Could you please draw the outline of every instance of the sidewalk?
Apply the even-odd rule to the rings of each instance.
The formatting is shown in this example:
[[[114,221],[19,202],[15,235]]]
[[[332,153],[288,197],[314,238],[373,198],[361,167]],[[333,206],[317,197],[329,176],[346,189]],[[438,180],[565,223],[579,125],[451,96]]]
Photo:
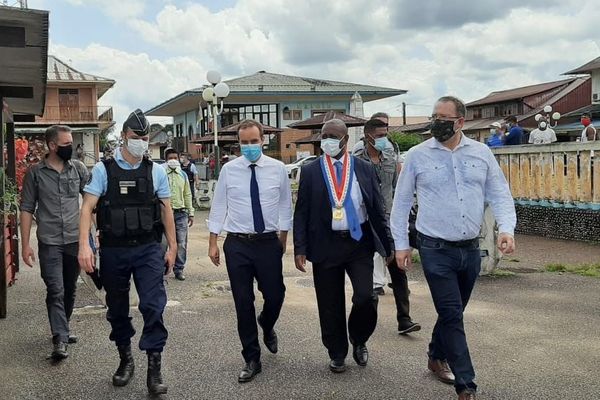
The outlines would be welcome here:
[[[294,270],[289,247],[285,260],[286,300],[277,329],[280,340],[280,353],[275,355],[263,353],[263,371],[253,382],[243,385],[237,383],[237,374],[243,365],[235,323],[235,313],[224,267],[213,267],[207,257],[207,235],[202,222],[205,215],[199,212],[190,236],[190,254],[186,282],[168,280],[169,305],[164,316],[170,335],[163,361],[165,382],[169,385],[168,399],[455,399],[453,388],[435,381],[426,369],[427,344],[436,316],[425,280],[419,267],[409,274],[413,318],[424,326],[422,331],[407,337],[397,336],[393,296],[390,291],[380,299],[378,327],[369,343],[370,359],[367,368],[357,367],[349,356],[349,369],[345,374],[335,375],[328,371],[328,356],[321,343],[312,277]],[[600,280],[567,274],[535,273],[518,273],[511,277],[481,277],[465,316],[466,329],[477,374],[481,399],[600,399],[600,339]],[[119,362],[116,350],[108,339],[109,327],[104,310],[88,306],[99,303],[88,288],[80,285],[72,329],[81,341],[69,347],[71,357],[54,367],[45,359],[50,349],[49,330],[44,303],[45,289],[37,268],[23,267],[16,285],[9,289],[9,317],[0,321],[0,399],[146,399],[145,356],[135,349],[136,375],[128,387],[115,389],[111,384],[111,376]],[[134,325],[137,329],[136,344],[142,327],[140,314],[133,309]],[[527,267],[522,259],[518,267]]]

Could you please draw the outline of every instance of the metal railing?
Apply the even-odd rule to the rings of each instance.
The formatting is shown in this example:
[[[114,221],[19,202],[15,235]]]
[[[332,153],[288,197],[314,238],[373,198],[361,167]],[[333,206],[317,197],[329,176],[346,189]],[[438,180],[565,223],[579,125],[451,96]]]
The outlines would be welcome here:
[[[42,121],[54,122],[58,123],[65,122],[113,122],[113,108],[110,106],[74,106],[70,107],[60,106],[46,106],[44,112],[42,119]]]

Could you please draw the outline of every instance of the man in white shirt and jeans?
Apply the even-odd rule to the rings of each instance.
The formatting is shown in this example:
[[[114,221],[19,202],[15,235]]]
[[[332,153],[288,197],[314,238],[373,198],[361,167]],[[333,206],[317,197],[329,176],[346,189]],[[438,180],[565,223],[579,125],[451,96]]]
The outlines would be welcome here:
[[[238,129],[239,141],[243,157],[239,157],[225,164],[222,169],[216,186],[208,223],[210,233],[209,256],[215,265],[220,265],[220,256],[217,241],[219,233],[223,230],[227,232],[227,237],[223,245],[230,282],[236,310],[238,330],[243,349],[242,354],[246,363],[238,378],[239,383],[250,382],[262,369],[260,358],[261,353],[255,315],[253,283],[255,279],[264,299],[263,309],[258,318],[258,323],[263,330],[263,341],[270,352],[277,353],[277,336],[273,328],[278,318],[284,300],[285,292],[282,271],[282,257],[286,250],[287,233],[292,224],[291,189],[287,172],[283,163],[261,153],[264,140],[262,124],[247,119],[241,123]]]

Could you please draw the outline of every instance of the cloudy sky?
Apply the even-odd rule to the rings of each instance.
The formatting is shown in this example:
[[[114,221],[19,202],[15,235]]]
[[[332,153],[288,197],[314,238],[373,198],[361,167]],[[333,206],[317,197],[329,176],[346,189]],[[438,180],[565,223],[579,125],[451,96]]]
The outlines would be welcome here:
[[[118,84],[101,99],[101,104],[114,106],[118,124],[134,108],[147,109],[185,90],[204,85],[206,70],[218,69],[226,79],[262,71],[385,86],[409,90],[406,95],[366,104],[366,114],[382,110],[394,115],[400,115],[399,103],[406,101],[408,115],[428,115],[435,98],[445,94],[454,94],[470,102],[493,91],[558,79],[561,73],[578,66],[600,55],[598,28],[600,10],[595,1],[573,0],[453,0],[195,0],[29,0],[29,7],[50,10],[50,52],[80,70],[115,79]]]

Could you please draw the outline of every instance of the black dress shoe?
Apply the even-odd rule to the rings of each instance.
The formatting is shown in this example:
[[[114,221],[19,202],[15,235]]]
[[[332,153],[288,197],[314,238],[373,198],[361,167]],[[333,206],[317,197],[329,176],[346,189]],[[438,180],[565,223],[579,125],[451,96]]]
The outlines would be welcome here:
[[[256,375],[262,371],[262,365],[260,361],[249,361],[240,373],[238,378],[238,382],[242,383],[246,383],[252,381]]]
[[[330,370],[335,373],[342,373],[346,371],[346,367],[345,362],[342,358],[342,360],[333,360],[333,358],[330,362],[329,367]]]
[[[385,292],[383,287],[378,287],[373,289],[373,293],[379,296],[381,296],[385,295]]]
[[[78,342],[78,337],[74,335],[69,335],[68,338],[68,344],[74,344]]]
[[[179,272],[181,273],[175,273],[175,279],[176,279],[180,281],[185,281],[186,278],[184,274],[182,273],[184,272]]]
[[[59,361],[64,359],[68,357],[67,347],[67,343],[62,342],[58,342],[53,344],[53,350],[51,354],[51,358],[55,361]]]
[[[271,353],[276,354],[278,351],[278,338],[276,332],[272,328],[270,332],[265,332],[259,316],[258,320],[258,324],[263,328],[263,339],[264,343],[267,348]]]
[[[363,345],[354,345],[353,348],[353,357],[356,363],[360,366],[366,366],[368,362],[368,352],[367,348],[365,344],[361,344]]]
[[[399,325],[399,326],[398,330],[400,335],[404,335],[412,332],[416,332],[421,330],[421,328],[420,324],[411,321],[404,323]]]

